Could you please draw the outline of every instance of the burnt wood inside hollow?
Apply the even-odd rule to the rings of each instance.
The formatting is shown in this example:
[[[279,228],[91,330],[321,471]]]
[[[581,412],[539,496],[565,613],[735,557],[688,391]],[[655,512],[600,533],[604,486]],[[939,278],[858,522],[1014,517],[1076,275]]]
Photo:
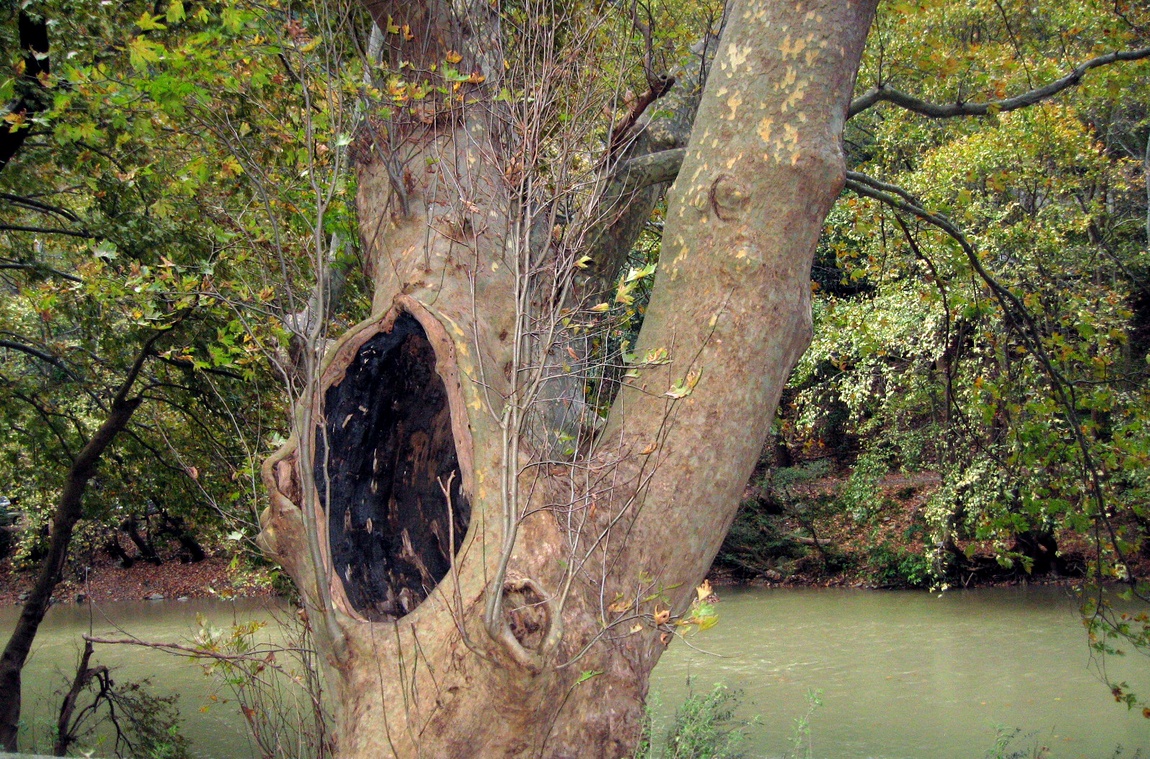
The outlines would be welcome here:
[[[332,562],[354,610],[371,620],[401,617],[414,609],[449,571],[453,554],[459,550],[469,523],[470,506],[460,487],[462,479],[453,435],[446,387],[435,369],[436,355],[419,321],[403,312],[389,331],[377,333],[362,345],[341,381],[326,389],[323,434],[317,434],[315,474],[320,500],[327,513]],[[450,504],[442,488],[448,487]]]

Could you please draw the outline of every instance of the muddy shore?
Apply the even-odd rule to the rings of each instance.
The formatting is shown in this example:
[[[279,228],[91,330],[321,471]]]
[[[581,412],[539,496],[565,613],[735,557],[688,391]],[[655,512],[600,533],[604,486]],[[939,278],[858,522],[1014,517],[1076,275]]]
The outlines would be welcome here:
[[[266,573],[251,570],[239,571],[233,568],[228,557],[210,557],[198,563],[182,563],[172,560],[157,566],[146,562],[137,562],[130,568],[123,568],[111,559],[97,562],[80,578],[73,573],[57,586],[54,596],[59,603],[82,603],[88,600],[97,603],[129,601],[189,598],[270,596],[275,594]],[[0,561],[0,606],[18,605],[35,580],[35,573],[30,571],[14,571],[9,558]]]

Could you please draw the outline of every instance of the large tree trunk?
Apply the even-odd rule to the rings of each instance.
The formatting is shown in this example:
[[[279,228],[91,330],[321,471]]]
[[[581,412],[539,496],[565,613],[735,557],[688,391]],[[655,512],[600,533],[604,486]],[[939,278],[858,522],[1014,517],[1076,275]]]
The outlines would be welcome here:
[[[639,735],[649,674],[671,638],[723,539],[760,450],[788,373],[810,340],[809,269],[821,225],[844,180],[841,132],[874,0],[829,0],[797,3],[735,2],[668,205],[659,274],[634,355],[659,359],[633,366],[599,434],[576,433],[575,455],[549,456],[531,406],[547,398],[549,356],[578,314],[579,285],[573,274],[582,251],[533,241],[534,207],[526,200],[532,162],[496,107],[476,97],[432,119],[394,125],[359,177],[361,226],[375,284],[373,315],[341,338],[329,353],[313,404],[300,409],[297,435],[264,465],[271,498],[260,538],[300,585],[329,667],[340,756],[629,756]],[[495,82],[502,67],[482,33],[486,4],[479,3],[462,31],[443,7],[378,4],[370,8],[380,24],[409,25],[419,49],[395,38],[392,60],[467,50],[464,62]]]

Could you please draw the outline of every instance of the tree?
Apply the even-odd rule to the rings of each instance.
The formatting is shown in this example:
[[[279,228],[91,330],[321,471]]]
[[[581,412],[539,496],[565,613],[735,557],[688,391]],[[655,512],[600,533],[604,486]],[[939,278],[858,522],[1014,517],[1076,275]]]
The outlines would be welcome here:
[[[261,385],[271,373],[261,341],[278,344],[278,328],[267,312],[278,283],[256,252],[263,241],[245,225],[254,201],[240,165],[218,131],[204,126],[207,114],[233,120],[240,133],[278,123],[278,112],[262,118],[261,106],[282,103],[292,86],[275,54],[259,59],[276,67],[272,72],[251,65],[252,49],[237,38],[251,16],[228,4],[188,16],[180,0],[173,0],[161,14],[151,2],[81,7],[66,0],[7,7],[0,37],[21,55],[12,61],[21,76],[0,85],[5,117],[0,131],[1,285],[6,296],[0,314],[0,431],[0,465],[5,489],[33,523],[24,540],[37,578],[0,661],[0,745],[15,750],[20,716],[21,671],[58,582],[76,553],[77,536],[103,524],[113,531],[136,514],[157,513],[193,557],[201,548],[184,530],[190,521],[208,525],[213,533],[255,534],[255,471],[263,419],[280,411],[277,397],[265,403]],[[282,194],[272,220],[282,223],[296,213]],[[277,237],[294,239],[290,227]]]
[[[873,1],[787,3],[737,2],[730,8],[687,146],[642,154],[640,108],[667,90],[653,42],[654,6],[637,8],[614,29],[619,12],[608,4],[366,3],[382,37],[382,104],[369,116],[370,134],[358,143],[360,228],[375,291],[372,315],[338,339],[320,365],[320,342],[310,340],[301,363],[314,380],[300,400],[293,438],[263,468],[271,499],[260,540],[297,581],[328,662],[341,756],[478,755],[624,756],[638,740],[649,672],[674,634],[707,618],[696,590],[730,523],[790,370],[810,340],[810,263],[823,221],[845,177],[840,133],[874,5]],[[622,230],[640,187],[675,177],[667,203],[659,274],[635,345],[611,344],[609,291],[635,237]],[[600,123],[604,69],[626,82],[629,39],[641,40],[647,93],[605,133]],[[627,305],[642,270],[618,278],[613,301]],[[587,55],[605,44],[617,58]]]

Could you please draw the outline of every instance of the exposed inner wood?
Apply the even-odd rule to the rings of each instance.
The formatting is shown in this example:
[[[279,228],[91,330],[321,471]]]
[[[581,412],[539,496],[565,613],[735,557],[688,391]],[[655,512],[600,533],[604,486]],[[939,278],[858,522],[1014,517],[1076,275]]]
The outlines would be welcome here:
[[[526,650],[538,650],[546,636],[550,623],[550,613],[544,599],[537,589],[525,582],[511,582],[504,585],[503,612],[508,618],[512,634]]]
[[[396,618],[411,612],[446,575],[467,531],[471,508],[461,488],[462,478],[453,436],[446,387],[436,371],[436,356],[421,324],[409,314],[400,313],[390,331],[378,333],[362,345],[340,381],[326,390],[322,434],[317,434],[315,476],[321,502],[327,512],[332,563],[352,607],[369,620]]]

